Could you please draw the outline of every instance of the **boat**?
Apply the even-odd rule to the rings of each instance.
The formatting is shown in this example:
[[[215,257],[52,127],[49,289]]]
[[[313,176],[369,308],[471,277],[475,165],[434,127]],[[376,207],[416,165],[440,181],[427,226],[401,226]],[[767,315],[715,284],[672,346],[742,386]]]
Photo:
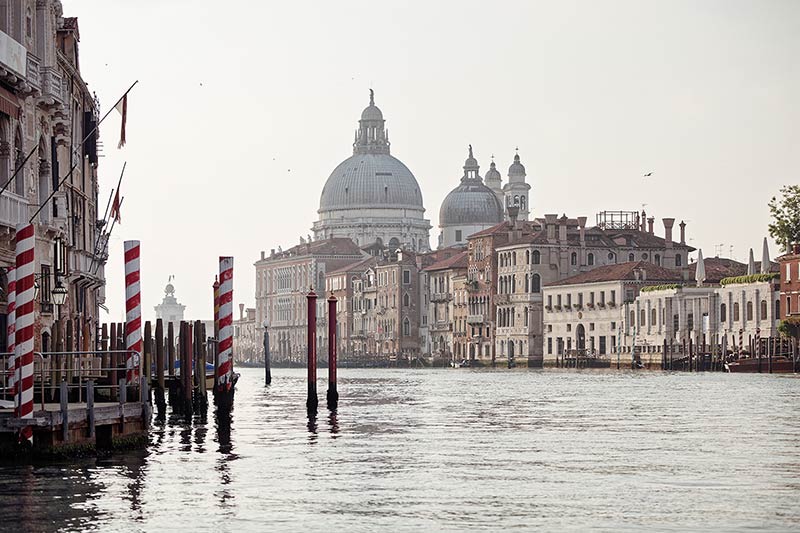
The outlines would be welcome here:
[[[733,373],[770,373],[770,365],[769,358],[765,357],[758,358],[756,357],[748,357],[731,361],[725,364],[726,371]],[[771,365],[772,369],[772,373],[795,373],[795,363],[791,358],[783,356],[773,356]]]
[[[205,367],[206,385],[206,390],[213,390],[215,376],[215,372],[214,365],[210,363],[206,363]],[[180,376],[180,361],[176,360],[174,365],[175,369],[175,376]],[[235,374],[234,379],[234,383],[238,378],[238,374]]]

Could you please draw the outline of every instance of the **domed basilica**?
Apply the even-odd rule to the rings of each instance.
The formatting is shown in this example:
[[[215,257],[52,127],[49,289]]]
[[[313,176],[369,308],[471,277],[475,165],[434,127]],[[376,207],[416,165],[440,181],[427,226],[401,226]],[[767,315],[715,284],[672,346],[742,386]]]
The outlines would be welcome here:
[[[374,93],[370,89],[370,104],[362,112],[353,147],[353,155],[342,162],[333,170],[323,188],[318,212],[319,218],[313,226],[315,240],[343,237],[350,238],[362,248],[377,243],[387,245],[391,248],[402,247],[418,251],[430,250],[429,238],[430,222],[425,219],[422,195],[418,182],[406,165],[390,154],[390,144],[382,112],[374,103]]]

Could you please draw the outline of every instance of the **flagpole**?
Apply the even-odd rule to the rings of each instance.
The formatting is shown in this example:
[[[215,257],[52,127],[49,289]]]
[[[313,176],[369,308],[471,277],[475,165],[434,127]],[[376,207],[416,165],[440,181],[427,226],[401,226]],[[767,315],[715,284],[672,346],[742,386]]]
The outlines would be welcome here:
[[[123,100],[138,82],[137,79],[105,114],[95,126],[72,151],[76,153],[91,136],[93,134],[97,131],[100,125],[108,116],[118,103]],[[31,223],[35,217],[54,195],[67,178],[71,176],[79,161],[82,161],[82,158],[79,158],[64,178],[58,184],[30,219]]]
[[[109,198],[104,215],[102,220],[104,221],[103,228],[108,224],[109,208],[110,205],[114,196],[114,191],[116,190],[118,195],[121,186],[121,182],[126,168],[127,162],[124,162],[118,182],[116,189],[112,189],[111,194]],[[90,265],[90,269],[94,266],[94,262],[96,257],[98,253],[98,247],[101,238],[103,234],[102,230],[98,235],[95,243],[93,247],[93,254],[92,261]]]
[[[106,239],[104,240],[103,245],[100,249],[96,255],[99,255],[102,251],[107,246],[110,239],[111,234],[116,224],[117,219],[115,217],[110,228],[106,235]],[[93,274],[96,274],[99,269],[101,262],[98,261],[97,265],[94,270]],[[119,206],[121,207],[125,197],[120,198]]]
[[[33,154],[38,148],[38,146],[41,136],[40,136],[34,144],[34,147],[24,160],[9,179],[3,186],[0,190],[0,195],[5,192],[9,185],[16,177],[19,172],[23,169],[25,165]]]

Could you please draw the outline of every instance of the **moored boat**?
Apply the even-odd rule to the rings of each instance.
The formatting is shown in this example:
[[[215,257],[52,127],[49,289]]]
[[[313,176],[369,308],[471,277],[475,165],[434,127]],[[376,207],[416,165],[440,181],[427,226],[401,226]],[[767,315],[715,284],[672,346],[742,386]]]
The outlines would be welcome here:
[[[783,356],[773,356],[771,364],[768,357],[763,357],[759,358],[755,357],[743,358],[726,363],[725,367],[728,372],[745,373],[770,373],[770,367],[772,373],[795,373],[795,363],[791,358]]]

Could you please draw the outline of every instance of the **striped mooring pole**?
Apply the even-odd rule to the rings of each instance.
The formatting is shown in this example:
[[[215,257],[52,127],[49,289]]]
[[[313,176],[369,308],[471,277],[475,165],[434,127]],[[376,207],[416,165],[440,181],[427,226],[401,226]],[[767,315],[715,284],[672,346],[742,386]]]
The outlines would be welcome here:
[[[126,383],[130,386],[137,385],[139,376],[137,360],[142,355],[141,310],[140,277],[140,240],[124,241],[125,275],[126,299],[126,351]]]
[[[328,303],[328,378],[327,405],[330,410],[336,410],[338,406],[337,371],[337,303],[337,299],[332,293],[327,301]]]
[[[233,352],[232,348],[233,328],[232,323],[233,309],[232,304],[233,282],[233,257],[219,257],[219,295],[218,299],[219,311],[219,350],[218,365],[216,369],[217,383],[217,393],[226,393],[230,391],[232,379],[232,364]]]
[[[15,385],[17,377],[17,371],[15,363],[15,309],[16,287],[16,271],[15,266],[9,266],[7,270],[8,289],[7,308],[7,351],[10,355],[7,362],[8,387],[12,394],[14,398],[16,390]]]
[[[19,369],[16,390],[18,391],[17,414],[20,419],[33,418],[34,378],[33,374],[34,360],[34,309],[35,229],[32,224],[22,224],[17,226],[16,234],[15,317],[15,367]],[[26,426],[21,428],[19,438],[20,442],[33,444],[33,426]]]

